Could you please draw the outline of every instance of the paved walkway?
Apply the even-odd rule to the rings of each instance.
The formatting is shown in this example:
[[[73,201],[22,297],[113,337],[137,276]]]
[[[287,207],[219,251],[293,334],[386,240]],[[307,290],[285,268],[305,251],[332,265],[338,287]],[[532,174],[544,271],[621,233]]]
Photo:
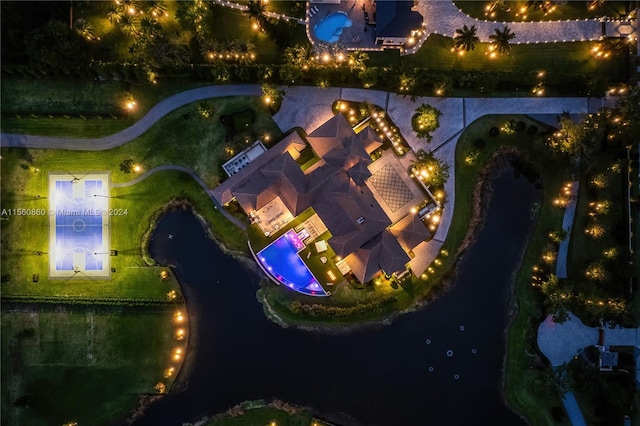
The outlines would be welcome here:
[[[220,85],[218,86],[209,86],[188,90],[169,97],[161,101],[150,109],[148,113],[132,126],[120,132],[105,137],[85,139],[81,138],[58,138],[42,136],[1,133],[0,145],[4,147],[14,147],[95,151],[114,148],[132,140],[145,132],[160,119],[172,111],[193,102],[217,97],[234,96],[261,96],[261,85]]]
[[[565,210],[563,220],[562,229],[566,232],[566,236],[559,244],[556,265],[556,276],[559,278],[568,278],[567,267],[567,263],[568,249],[571,238],[571,232],[573,224],[577,202],[577,198],[579,186],[579,181],[573,181],[571,185],[570,201]]]
[[[232,215],[225,209],[220,206],[215,198],[214,199],[213,193],[202,179],[191,169],[177,165],[163,165],[151,169],[145,172],[131,181],[120,183],[111,183],[111,187],[118,188],[128,187],[136,184],[158,172],[168,170],[173,170],[183,172],[189,174],[203,189],[206,192],[213,203],[215,208],[221,212],[226,218],[241,229],[246,229],[246,224],[242,222]]]
[[[506,24],[516,36],[511,44],[532,43],[545,43],[571,41],[597,40],[604,35],[619,36],[637,33],[638,25],[636,20],[629,21],[609,20],[605,21],[605,31],[603,35],[603,23],[598,19],[542,21],[528,22],[500,22],[483,20],[471,17],[460,10],[452,1],[444,0],[420,0],[414,8],[422,14],[424,28],[427,34],[433,33],[453,37],[456,29],[461,28],[465,25],[470,26],[475,25],[477,29],[477,34],[481,41],[485,42],[490,41],[489,35],[494,34],[494,29],[502,29]],[[420,47],[421,43],[406,51],[407,54],[413,53]]]

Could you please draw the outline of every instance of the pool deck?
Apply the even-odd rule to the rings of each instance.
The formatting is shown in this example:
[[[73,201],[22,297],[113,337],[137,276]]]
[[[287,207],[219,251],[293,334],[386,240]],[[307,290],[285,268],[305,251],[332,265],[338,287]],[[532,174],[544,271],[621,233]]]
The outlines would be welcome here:
[[[374,8],[372,0],[346,0],[339,3],[319,3],[309,2],[307,6],[307,30],[309,38],[314,45],[321,44],[329,44],[320,40],[315,36],[314,29],[318,23],[332,14],[339,12],[344,12],[352,22],[352,26],[344,28],[343,32],[335,46],[339,49],[343,48],[348,49],[364,49],[369,50],[376,49],[381,50],[381,46],[375,45],[375,27],[371,25],[366,26],[364,14],[366,10],[372,20]],[[311,12],[316,9],[319,11]]]

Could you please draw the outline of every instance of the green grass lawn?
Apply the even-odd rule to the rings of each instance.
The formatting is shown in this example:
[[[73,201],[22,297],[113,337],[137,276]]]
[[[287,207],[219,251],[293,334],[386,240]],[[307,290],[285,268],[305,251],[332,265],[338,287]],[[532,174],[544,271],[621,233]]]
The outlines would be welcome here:
[[[210,99],[210,104],[215,108],[216,114],[207,120],[198,114],[198,102],[174,110],[153,126],[145,133],[133,141],[106,152],[62,152],[47,150],[29,150],[33,158],[33,165],[43,170],[60,170],[87,170],[86,165],[91,164],[91,170],[110,170],[112,174],[112,181],[119,182],[130,180],[134,177],[121,172],[118,166],[126,159],[132,159],[146,170],[164,164],[176,164],[191,168],[208,184],[213,188],[218,183],[222,172],[220,166],[225,160],[224,148],[225,134],[224,128],[218,119],[220,114],[237,112],[249,108],[257,112],[254,124],[246,131],[252,136],[258,137],[268,134],[274,139],[278,139],[282,134],[258,98],[248,97],[231,97]],[[48,120],[53,130],[57,120]],[[16,183],[17,176],[11,175],[12,182]]]
[[[4,149],[2,174],[3,184],[3,208],[49,208],[46,198],[48,172],[71,170],[75,172],[110,169],[112,182],[127,182],[137,175],[123,173],[118,165],[127,158],[132,158],[146,170],[162,164],[181,164],[194,170],[213,187],[218,180],[218,167],[223,155],[224,130],[216,117],[207,120],[197,115],[197,103],[173,111],[148,132],[130,143],[109,151],[81,152],[44,150]],[[128,216],[112,217],[112,248],[119,250],[120,256],[111,258],[117,271],[111,283],[104,284],[117,294],[125,294],[129,297],[140,297],[141,284],[147,283],[152,276],[155,282],[160,271],[138,267],[143,266],[141,256],[141,236],[149,226],[152,213],[173,198],[183,197],[192,200],[198,209],[215,223],[222,222],[212,230],[216,235],[238,234],[233,226],[222,221],[204,192],[189,176],[179,172],[162,172],[130,187],[113,189],[111,203],[112,208],[128,209]],[[55,285],[47,285],[46,276],[47,256],[36,256],[35,251],[47,251],[48,220],[44,216],[14,217],[2,222],[3,237],[7,242],[3,247],[3,268],[13,275],[11,282],[2,285],[6,295],[36,292],[42,294],[81,294],[88,289],[80,289],[70,292],[71,286],[57,280]],[[247,105],[260,108],[259,100],[251,98],[231,98],[213,100],[216,110],[222,113],[245,109]],[[267,112],[258,112],[254,128],[262,130],[268,129],[274,137],[280,133]],[[141,292],[149,297],[162,297],[167,291],[168,281]],[[234,237],[228,238],[230,248],[245,251],[239,241]],[[102,294],[106,289],[95,285],[89,294]],[[35,284],[30,281],[33,273],[40,273],[41,282]],[[185,114],[190,114],[188,120],[183,119]],[[32,167],[36,167],[40,170],[36,173]]]
[[[554,73],[602,73],[608,76],[612,81],[616,81],[624,74],[624,57],[612,57],[606,60],[595,60],[590,49],[597,44],[593,42],[549,43],[541,44],[512,44],[510,53],[493,59],[486,55],[489,43],[478,43],[474,51],[466,52],[463,56],[450,52],[453,45],[453,39],[445,36],[435,34],[430,36],[415,54],[406,57],[407,62],[416,66],[437,69],[455,69],[468,70],[530,72],[535,73],[542,70],[547,71],[547,79],[552,80]],[[514,42],[518,42],[517,33]],[[377,55],[372,53],[372,59]],[[384,52],[383,55],[392,55]]]
[[[156,384],[162,381],[169,390],[176,375],[164,379],[164,370],[173,367],[177,373],[181,363],[171,361],[172,350],[178,345],[174,338],[173,312],[164,310],[102,311],[93,308],[49,311],[32,309],[25,311],[3,312],[2,317],[2,396],[2,424],[47,425],[74,422],[81,424],[106,425],[122,421],[135,406],[140,394],[154,394]]]
[[[256,46],[256,63],[279,63],[282,61],[281,52],[274,41],[267,34],[252,29],[251,22],[248,16],[241,11],[217,5],[211,5],[211,13],[215,18],[215,24],[209,26],[210,32],[213,38],[222,41],[230,41],[236,39],[248,40]]]
[[[112,189],[110,203],[111,208],[127,209],[127,215],[111,217],[111,249],[119,250],[119,256],[110,258],[116,271],[110,281],[83,281],[51,280],[47,279],[48,255],[37,256],[36,251],[48,252],[48,218],[44,216],[4,216],[2,223],[2,262],[3,274],[11,274],[11,281],[2,284],[3,296],[36,295],[40,296],[144,298],[162,299],[177,285],[174,279],[163,281],[159,280],[160,268],[147,267],[142,258],[142,236],[154,221],[156,212],[173,199],[187,199],[213,226],[212,234],[224,241],[230,249],[245,252],[245,237],[243,232],[224,220],[202,189],[187,174],[165,170],[133,186]],[[117,148],[106,151],[84,152],[6,148],[2,150],[2,207],[6,209],[48,209],[47,190],[47,177],[49,172],[72,171],[76,173],[109,170],[112,182],[126,182],[136,177],[136,173],[124,173],[118,166],[126,159],[132,159],[146,170],[165,164],[179,164],[195,170],[212,188],[217,184],[219,177],[218,167],[223,158],[224,129],[217,119],[220,114],[240,111],[250,107],[257,112],[253,130],[259,134],[269,132],[276,139],[281,133],[268,113],[263,110],[258,98],[219,98],[211,102],[217,112],[213,118],[204,119],[197,112],[197,103],[185,106],[169,114],[138,139]],[[32,283],[32,274],[39,274],[39,283]]]
[[[618,248],[618,258],[624,255],[620,249],[626,246],[626,232],[623,233],[624,241],[619,240],[618,230],[626,229],[626,188],[624,184],[626,180],[626,173],[623,169],[618,174],[608,170],[620,158],[620,154],[616,154],[612,152],[600,152],[595,158],[595,163],[589,172],[581,178],[576,213],[572,230],[570,257],[568,261],[568,270],[570,278],[577,281],[585,280],[585,264],[598,259],[605,260],[604,252],[613,248]],[[601,238],[595,239],[585,234],[584,229],[590,224],[589,215],[597,210],[590,203],[609,202],[610,206],[607,214],[597,216],[594,222],[601,224],[607,230]],[[602,175],[605,179],[606,187],[597,189],[592,186],[593,176]]]
[[[490,4],[490,1],[467,1],[455,0],[454,2],[459,9],[473,18],[493,20],[501,22],[522,21],[568,20],[591,18],[597,18],[602,16],[619,17],[621,13],[624,13],[624,1],[607,1],[603,6],[588,10],[588,1],[569,1],[557,6],[555,10],[548,12],[545,16],[545,11],[526,8],[528,2],[523,0],[513,1],[504,1],[504,8],[494,8],[495,16],[487,15],[486,6]],[[522,7],[526,9],[524,12],[526,18],[523,17]]]
[[[189,89],[208,85],[209,83],[175,79],[166,81],[160,80],[157,84],[128,87],[126,83],[112,82],[100,82],[5,79],[1,87],[3,119],[0,124],[2,132],[68,137],[102,137],[118,132],[130,126],[145,115],[152,107],[165,98]],[[136,102],[136,108],[131,111],[126,110],[123,99],[124,92],[131,93]],[[49,113],[53,115],[54,119],[48,118]],[[79,113],[87,119],[80,118]],[[69,115],[68,119],[61,115]],[[96,118],[99,114],[103,119]],[[39,117],[34,118],[31,113]],[[112,118],[112,113],[117,119]]]
[[[166,268],[146,266],[142,257],[142,236],[155,221],[157,211],[173,199],[185,199],[214,226],[212,230],[213,234],[227,243],[230,249],[244,251],[244,233],[224,219],[198,184],[188,175],[175,171],[166,171],[153,175],[134,186],[112,189],[110,203],[111,208],[127,209],[127,215],[111,217],[111,248],[119,251],[118,257],[110,257],[111,266],[117,269],[110,280],[82,280],[48,279],[48,255],[37,256],[36,251],[48,251],[48,216],[14,217],[2,222],[3,247],[2,258],[3,273],[11,273],[11,281],[2,285],[3,296],[22,296],[26,295],[80,297],[105,297],[143,299],[147,298],[164,299],[170,290],[179,290],[178,284],[172,276],[166,281],[160,280],[160,272]],[[3,197],[3,205],[7,206],[13,202],[23,205],[32,205],[41,201],[18,201],[10,195]],[[33,283],[31,278],[34,273],[40,274],[39,283]],[[35,188],[39,179],[24,179]],[[57,162],[52,170],[61,170]],[[3,153],[3,161],[11,159]]]

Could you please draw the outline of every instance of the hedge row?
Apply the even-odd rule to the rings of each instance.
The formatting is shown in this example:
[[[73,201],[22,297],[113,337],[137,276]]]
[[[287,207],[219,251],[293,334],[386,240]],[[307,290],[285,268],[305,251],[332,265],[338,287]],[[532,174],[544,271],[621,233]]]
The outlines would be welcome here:
[[[370,67],[363,73],[342,68],[316,66],[305,72],[296,72],[295,81],[291,83],[290,65],[266,64],[249,64],[245,65],[221,63],[194,64],[166,67],[151,74],[147,68],[134,63],[93,61],[85,69],[34,69],[28,65],[18,64],[7,64],[2,66],[3,77],[14,77],[32,79],[58,79],[116,81],[122,81],[136,85],[149,83],[150,74],[162,78],[187,78],[220,84],[227,83],[258,83],[362,87],[366,84],[370,88],[389,91],[399,91],[399,74],[410,75],[413,82],[411,87],[401,93],[412,95],[432,95],[435,86],[442,90],[444,95],[449,94],[457,90],[475,91],[479,94],[489,94],[499,91],[527,90],[537,84],[536,77],[529,72],[509,71],[446,70],[422,68],[409,68],[405,66],[397,65],[386,67]],[[573,74],[569,73],[554,73],[545,80],[545,87],[554,88],[560,94],[569,94],[596,97],[604,96],[609,83],[606,75],[594,73]]]
[[[2,303],[19,303],[50,304],[87,305],[100,305],[123,306],[167,306],[182,303],[182,300],[175,299],[170,301],[164,298],[121,298],[109,297],[55,296],[19,295],[3,295],[1,298]]]
[[[347,306],[341,306],[318,304],[306,304],[299,301],[294,301],[289,308],[292,314],[315,317],[331,317],[342,318],[368,314],[384,312],[387,308],[396,303],[397,299],[395,296],[388,296],[366,303],[359,303],[355,305]]]

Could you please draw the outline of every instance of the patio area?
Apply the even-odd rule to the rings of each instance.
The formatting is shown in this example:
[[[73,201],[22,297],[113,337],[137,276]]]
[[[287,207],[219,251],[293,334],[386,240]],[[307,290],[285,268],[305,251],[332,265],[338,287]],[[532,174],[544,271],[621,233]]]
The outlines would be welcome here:
[[[381,50],[381,46],[375,45],[375,25],[374,14],[375,8],[373,0],[362,0],[324,1],[310,1],[307,12],[307,32],[312,44],[323,43],[316,35],[315,31],[318,25],[328,17],[340,12],[345,13],[351,23],[351,27],[342,27],[342,33],[337,41],[334,45],[339,49],[355,50],[359,49],[366,50]]]
[[[371,190],[376,200],[393,224],[411,212],[411,209],[416,207],[425,199],[425,195],[407,172],[412,160],[416,157],[410,152],[401,157],[396,156],[392,150],[387,150],[381,158],[370,164],[368,168],[372,175],[366,182],[367,187]]]

